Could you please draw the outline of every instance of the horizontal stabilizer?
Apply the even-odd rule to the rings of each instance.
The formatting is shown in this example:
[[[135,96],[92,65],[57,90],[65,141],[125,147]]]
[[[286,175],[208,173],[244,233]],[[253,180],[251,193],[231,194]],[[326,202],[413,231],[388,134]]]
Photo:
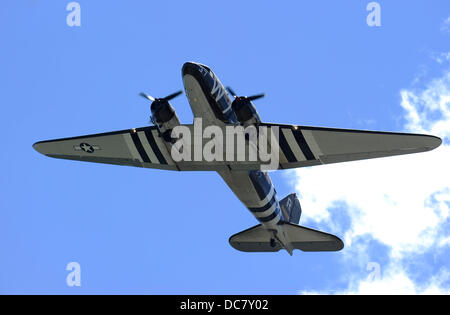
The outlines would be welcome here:
[[[323,232],[290,223],[284,223],[283,227],[292,245],[293,249],[298,249],[307,252],[332,251],[338,251],[344,248],[344,243],[336,236]],[[249,229],[236,234],[230,237],[229,241],[231,246],[238,250],[246,252],[276,252],[283,248],[278,242],[270,241],[273,237],[272,231],[269,231],[260,224]]]

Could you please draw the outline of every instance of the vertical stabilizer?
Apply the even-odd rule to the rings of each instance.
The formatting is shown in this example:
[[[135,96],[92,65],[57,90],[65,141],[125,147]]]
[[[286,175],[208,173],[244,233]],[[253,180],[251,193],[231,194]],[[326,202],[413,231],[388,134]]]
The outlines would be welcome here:
[[[280,207],[284,217],[286,221],[290,222],[291,223],[298,224],[300,220],[302,210],[301,209],[300,203],[295,193],[292,193],[284,198],[284,199],[280,201]]]

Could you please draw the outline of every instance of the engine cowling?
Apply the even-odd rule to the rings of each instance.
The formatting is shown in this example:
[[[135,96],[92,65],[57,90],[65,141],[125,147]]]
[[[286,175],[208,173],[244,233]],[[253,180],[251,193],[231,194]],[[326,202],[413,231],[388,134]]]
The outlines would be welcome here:
[[[261,121],[260,117],[255,107],[251,101],[245,98],[236,97],[232,104],[232,108],[235,113],[238,120],[241,124],[245,126],[252,125],[258,125]]]
[[[172,129],[177,126],[180,125],[180,121],[174,109],[167,100],[163,99],[157,99],[152,103],[151,107],[151,111],[152,115],[151,118],[152,122],[156,125],[160,133],[164,140],[169,142],[173,142],[171,135]]]

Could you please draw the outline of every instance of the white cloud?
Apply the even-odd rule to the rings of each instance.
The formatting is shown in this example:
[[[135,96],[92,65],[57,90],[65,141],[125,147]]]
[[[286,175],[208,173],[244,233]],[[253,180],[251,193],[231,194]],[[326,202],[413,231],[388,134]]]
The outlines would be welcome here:
[[[300,291],[299,294],[329,294],[331,293],[341,295],[395,295],[399,294],[412,295],[422,294],[423,295],[446,295],[450,294],[450,289],[443,288],[443,282],[449,279],[450,273],[445,269],[440,270],[437,275],[433,277],[423,285],[417,285],[407,274],[405,270],[395,267],[389,269],[387,274],[378,279],[372,280],[368,278],[364,279],[352,279],[347,289],[335,291]]]
[[[432,60],[433,59],[440,64],[444,63],[445,62],[450,61],[450,52],[443,52],[436,54],[436,53],[431,56]]]
[[[446,33],[450,33],[450,16],[446,18],[443,22],[441,26],[441,32]]]
[[[332,221],[335,211],[346,211],[350,221],[350,227],[342,232],[346,248],[343,252],[343,259],[366,259],[367,244],[357,242],[366,236],[388,247],[390,262],[383,279],[374,282],[358,279],[349,281],[348,293],[390,292],[412,294],[438,292],[449,292],[440,288],[440,276],[445,275],[448,279],[448,273],[439,274],[427,287],[419,287],[402,268],[402,260],[412,254],[418,254],[448,246],[450,236],[443,228],[443,224],[449,219],[450,211],[450,70],[440,78],[434,80],[421,90],[401,90],[401,105],[405,111],[405,131],[438,135],[444,140],[443,145],[434,151],[410,155],[322,166],[295,170],[296,190],[300,193],[303,212],[302,224],[315,222],[331,232],[341,232],[338,223]],[[345,204],[345,207],[338,207],[339,204]]]
[[[401,92],[402,101],[401,106],[405,109],[406,113],[405,118],[408,122],[405,126],[406,130],[417,132],[430,132],[448,140],[450,139],[450,71],[444,74],[442,78],[436,79],[430,82],[424,90],[419,92],[415,91],[403,90]]]
[[[369,234],[375,239],[391,247],[394,255],[399,255],[403,252],[424,249],[432,245],[439,236],[436,227],[447,219],[449,215],[450,190],[448,186],[450,177],[450,169],[445,167],[450,159],[450,149],[447,145],[432,152],[402,157],[385,158],[377,160],[346,163],[341,165],[325,165],[318,168],[297,171],[298,179],[297,191],[301,192],[301,203],[305,218],[309,220],[320,221],[330,224],[331,215],[330,208],[339,201],[346,203],[352,226],[346,233],[344,238],[347,243],[358,236]],[[435,198],[437,202],[429,202],[431,197]]]

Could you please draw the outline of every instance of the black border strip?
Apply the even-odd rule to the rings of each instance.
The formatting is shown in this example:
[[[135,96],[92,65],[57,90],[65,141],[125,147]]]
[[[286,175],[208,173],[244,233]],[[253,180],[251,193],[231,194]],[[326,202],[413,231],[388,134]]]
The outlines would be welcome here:
[[[307,160],[316,160],[315,156],[314,155],[310,149],[300,129],[295,131],[292,131],[293,135]]]
[[[272,186],[267,179],[263,173],[260,171],[249,171],[249,177],[258,195],[261,200],[265,199],[267,197],[271,190]],[[258,172],[262,173],[260,176]],[[263,177],[265,178],[260,178],[259,176]]]
[[[140,155],[142,160],[147,163],[151,163],[151,162],[137,134],[137,132],[132,132],[134,131],[130,132],[130,135],[133,141],[136,148]]]
[[[275,211],[270,215],[266,217],[260,218],[256,218],[261,222],[267,222],[275,218],[280,212],[280,210],[278,206]]]
[[[167,163],[158,146],[154,138],[153,134],[151,130],[145,130],[145,134],[148,141],[160,164],[167,164]]]
[[[282,150],[288,161],[289,162],[297,162],[297,160],[290,147],[285,137],[282,129],[280,129],[279,136],[279,141],[280,147]]]
[[[257,208],[248,208],[250,211],[255,213],[259,212],[263,212],[269,209],[276,201],[276,194],[274,193],[273,197],[271,199],[265,206]]]

